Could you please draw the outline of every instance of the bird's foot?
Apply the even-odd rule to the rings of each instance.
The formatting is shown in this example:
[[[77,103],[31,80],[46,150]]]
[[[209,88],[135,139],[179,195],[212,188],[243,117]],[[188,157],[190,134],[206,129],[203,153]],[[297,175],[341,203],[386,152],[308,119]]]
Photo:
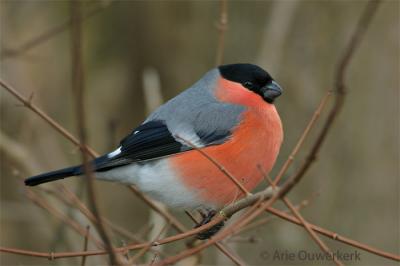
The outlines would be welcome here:
[[[209,238],[216,234],[224,225],[224,221],[221,222],[208,229],[207,230],[197,234],[196,237],[196,238],[200,240],[204,240]],[[195,226],[195,228],[197,228],[211,221],[214,216],[215,216],[217,212],[215,210],[211,210],[206,213],[200,212],[200,213],[202,216],[202,221]]]

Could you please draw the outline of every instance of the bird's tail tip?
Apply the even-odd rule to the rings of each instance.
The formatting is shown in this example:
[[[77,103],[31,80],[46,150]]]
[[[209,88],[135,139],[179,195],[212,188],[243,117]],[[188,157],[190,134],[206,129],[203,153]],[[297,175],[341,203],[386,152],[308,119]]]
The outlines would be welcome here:
[[[28,186],[35,186],[40,184],[49,182],[61,179],[68,177],[77,175],[81,174],[81,167],[77,166],[73,166],[75,167],[71,167],[49,172],[34,176],[28,178],[24,180],[25,185]]]

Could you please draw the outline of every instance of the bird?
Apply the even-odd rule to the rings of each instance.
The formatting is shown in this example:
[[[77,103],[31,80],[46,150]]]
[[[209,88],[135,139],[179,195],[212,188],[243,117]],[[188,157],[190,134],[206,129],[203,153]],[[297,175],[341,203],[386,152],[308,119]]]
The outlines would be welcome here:
[[[257,65],[247,63],[224,64],[212,69],[193,85],[159,107],[146,118],[143,123],[134,129],[123,139],[115,150],[99,157],[90,162],[96,179],[134,185],[145,194],[172,207],[199,210],[203,213],[203,219],[198,225],[206,223],[215,215],[217,210],[245,196],[242,190],[217,167],[204,154],[211,158],[230,173],[250,192],[263,180],[265,174],[270,172],[277,158],[283,139],[283,129],[281,120],[274,103],[283,91],[280,85],[271,77],[269,73]],[[33,186],[73,176],[84,176],[83,164],[28,177],[24,185]],[[223,222],[213,229],[198,235],[198,239],[207,239],[223,226]]]

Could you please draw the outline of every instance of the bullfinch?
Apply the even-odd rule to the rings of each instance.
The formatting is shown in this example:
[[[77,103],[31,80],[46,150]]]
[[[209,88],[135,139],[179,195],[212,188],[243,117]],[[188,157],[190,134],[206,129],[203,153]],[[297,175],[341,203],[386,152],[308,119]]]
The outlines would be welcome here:
[[[244,196],[238,186],[200,152],[196,148],[201,149],[231,173],[249,192],[264,178],[258,167],[261,167],[268,173],[273,166],[279,152],[283,137],[283,131],[281,121],[273,101],[282,94],[282,89],[264,69],[252,64],[231,64],[220,66],[209,71],[195,84],[161,106],[148,116],[146,120],[121,141],[118,148],[109,153],[94,159],[91,163],[97,179],[135,185],[143,192],[170,206],[206,210],[209,215],[203,217],[204,221],[209,220],[216,210]],[[37,175],[24,180],[27,186],[33,186],[73,176],[83,175],[83,166],[79,165]],[[210,236],[206,234],[198,237],[202,239]]]

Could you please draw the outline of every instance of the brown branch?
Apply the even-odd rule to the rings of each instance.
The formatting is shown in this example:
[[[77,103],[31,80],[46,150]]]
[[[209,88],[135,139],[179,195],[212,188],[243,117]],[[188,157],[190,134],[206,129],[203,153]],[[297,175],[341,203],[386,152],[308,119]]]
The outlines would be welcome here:
[[[227,29],[228,19],[227,0],[220,0],[220,14],[219,21],[217,25],[218,33],[218,40],[216,58],[216,65],[218,66],[222,64],[223,60],[224,48],[225,38],[225,34]]]
[[[25,97],[16,90],[11,86],[4,81],[0,79],[0,84],[3,88],[9,92],[21,102],[25,106],[32,111],[38,115],[52,127],[67,139],[77,146],[79,147],[80,143],[78,139],[73,136],[68,130],[63,127],[34,104],[32,103],[30,99]],[[91,156],[95,157],[99,155],[91,149],[87,148]]]
[[[272,216],[268,216],[270,217],[263,218],[253,222],[246,226],[240,228],[236,234],[234,235],[248,231],[253,230],[258,227],[267,223],[268,223],[276,217]],[[300,210],[310,205],[311,199],[315,196],[313,195],[314,196],[310,199],[306,199],[300,202],[298,205],[294,206],[297,210]],[[291,210],[286,210],[283,212],[287,213]]]
[[[310,223],[310,227],[315,231],[332,239],[355,247],[377,255],[383,257],[396,261],[400,261],[400,256],[374,248],[370,246],[353,240],[340,235],[336,233],[320,227]],[[102,250],[98,251],[76,252],[49,253],[43,252],[38,252],[12,248],[0,247],[0,252],[4,252],[28,256],[41,257],[49,259],[54,259],[72,257],[86,256],[103,255],[107,253],[106,251]],[[294,217],[284,212],[270,207],[267,211],[281,218],[293,223],[301,226],[301,222]],[[139,245],[121,248],[117,248],[117,252],[126,252],[127,249],[132,250],[142,248],[147,244],[145,243]],[[160,240],[158,244],[168,243],[164,240]],[[195,232],[193,235],[199,232]]]
[[[343,55],[340,59],[336,71],[334,85],[335,98],[333,107],[330,111],[321,131],[318,136],[304,162],[295,174],[289,178],[281,192],[281,196],[285,196],[300,180],[315,160],[322,145],[326,137],[343,106],[345,98],[345,94],[346,88],[344,79],[345,77],[346,71],[356,49],[361,42],[361,40],[374,16],[380,3],[380,0],[370,0],[367,4],[360,18],[348,44],[346,46]]]
[[[208,223],[199,227],[184,232],[173,236],[167,237],[158,241],[157,245],[159,245],[173,242],[193,236],[206,230],[221,222],[226,219],[226,216],[230,216],[242,209],[243,209],[257,202],[261,199],[269,198],[273,194],[272,190],[269,189],[253,194],[250,196],[242,199],[224,208],[220,213],[220,215],[216,215],[214,219]],[[46,258],[50,259],[55,259],[71,257],[77,257],[85,255],[87,256],[102,255],[107,254],[107,250],[101,250],[82,252],[83,251],[73,252],[62,252],[56,253],[36,252],[23,250],[14,248],[10,248],[0,247],[0,252],[5,252],[29,256],[33,254],[33,256]],[[125,252],[128,250],[133,250],[140,249],[148,245],[150,243],[141,243],[139,244],[131,244],[126,246],[122,248],[115,248],[113,252],[120,253]]]
[[[158,244],[158,242],[157,242],[161,236],[165,233],[170,225],[171,224],[167,222],[161,229],[156,236],[153,241],[152,241],[135,255],[135,256],[130,259],[128,263],[130,265],[135,265],[135,262],[147,252],[153,246]]]
[[[86,228],[86,234],[84,240],[84,242],[83,251],[87,251],[88,247],[88,240],[90,233],[90,227],[89,224]],[[86,256],[83,256],[82,259],[81,266],[85,266],[86,260]]]
[[[47,211],[53,216],[60,220],[64,223],[66,224],[79,234],[85,237],[86,233],[85,234],[85,229],[78,223],[77,222],[66,215],[65,215],[56,208],[54,207],[36,193],[31,190],[26,190],[26,196],[35,204],[43,209]],[[97,237],[91,236],[89,238],[98,248],[102,248],[104,247],[101,241],[96,238]]]
[[[93,224],[97,222],[96,218],[94,216],[91,212],[75,194],[71,192],[68,188],[61,184],[56,185],[57,191],[42,187],[38,187],[37,189],[41,190],[53,196],[65,204],[76,209],[82,213],[89,221],[93,223]],[[109,219],[103,218],[104,223],[111,228],[115,232],[131,241],[138,243],[144,242],[144,240],[139,238],[127,230],[117,225],[113,224]]]
[[[59,192],[52,195],[56,196],[60,200],[67,204],[76,208],[82,213],[93,223],[97,222],[96,218],[88,208],[84,205],[82,201],[64,185],[60,184],[58,187],[60,191],[64,197],[62,197]],[[118,225],[114,224],[109,220],[107,218],[103,218],[104,223],[108,226],[114,231],[120,235],[128,239],[140,243],[144,241],[139,238],[132,233]]]
[[[400,261],[400,255],[395,254],[384,251],[340,235],[334,232],[320,227],[313,224],[309,223],[310,228],[314,231],[318,233],[326,236],[333,240],[338,241],[343,243],[366,251],[373,254],[392,260],[396,261]],[[191,249],[189,249],[175,256],[166,259],[158,264],[156,265],[168,265],[200,251],[206,248],[211,245],[215,241],[219,241],[220,239],[225,237],[225,235],[221,236],[221,232],[208,241],[202,244]],[[284,212],[271,207],[266,207],[267,211],[281,218],[298,225],[303,226],[300,220]]]
[[[281,199],[289,209],[294,215],[301,223],[307,232],[320,248],[323,251],[327,254],[329,254],[335,264],[339,266],[343,265],[333,254],[331,250],[329,248],[318,236],[311,228],[309,224],[303,217],[300,213],[293,205],[288,198],[284,196]],[[275,189],[276,187],[273,182],[265,172],[260,165],[260,170],[263,175],[268,181],[272,187],[273,188]]]
[[[315,124],[315,123],[320,116],[321,113],[324,109],[333,91],[329,90],[322,99],[316,110],[313,114],[313,115],[302,134],[291,153],[280,170],[278,174],[274,180],[273,181],[273,185],[277,186],[279,182],[293,161],[309,133],[312,128]]]
[[[283,197],[282,199],[283,201],[288,207],[294,215],[301,223],[306,230],[314,241],[315,241],[322,251],[324,251],[327,255],[328,253],[333,260],[333,262],[337,265],[343,265],[333,254],[333,253],[330,249],[319,237],[311,228],[309,223],[305,220],[298,210],[294,207],[287,197]]]
[[[340,235],[332,231],[323,228],[313,224],[309,223],[310,228],[314,231],[329,238],[343,243],[360,249],[364,250],[368,252],[391,260],[400,261],[400,255],[394,254],[387,252],[378,249],[362,243]],[[271,207],[268,207],[267,211],[281,218],[298,225],[302,227],[301,221],[294,217],[284,212]]]
[[[215,244],[218,249],[219,250],[231,260],[236,265],[240,266],[244,266],[246,265],[240,257],[238,257],[238,255],[233,253],[233,251],[229,250],[228,246],[225,245],[221,242],[216,242]]]
[[[86,145],[87,140],[86,131],[85,111],[84,94],[84,74],[82,58],[82,38],[81,15],[81,4],[80,0],[70,0],[71,14],[71,40],[72,72],[72,87],[76,95],[78,128],[80,143],[80,147],[82,155],[83,167],[87,182],[87,188],[91,210],[97,221],[95,225],[104,243],[109,255],[111,265],[120,265],[116,256],[113,251],[113,247],[109,236],[107,232],[98,209],[94,185],[94,177],[92,167],[90,163]]]
[[[315,231],[332,239],[355,247],[377,255],[383,257],[400,262],[400,256],[395,254],[389,253],[359,242],[345,237],[331,231],[309,223],[310,227]],[[0,247],[0,252],[4,252],[28,256],[40,257],[50,259],[55,259],[73,257],[102,255],[107,254],[107,251],[101,250],[82,252],[64,252],[54,253],[38,252],[19,249],[14,248]],[[158,241],[158,245],[169,243],[192,236],[210,228],[215,225],[224,220],[223,216],[219,215],[209,223],[181,234],[165,238]],[[281,218],[293,223],[301,226],[301,222],[296,218],[284,212],[268,206],[267,211]],[[258,197],[267,198],[268,194],[259,194],[260,192],[249,197],[252,199],[245,198],[240,200],[236,203],[240,206],[249,206],[257,202]],[[122,248],[116,248],[115,251],[120,253],[125,252],[128,250],[133,250],[143,248],[150,243],[142,243],[140,244],[134,244],[126,246]],[[225,208],[226,213],[235,212],[241,209],[231,205]],[[272,193],[272,192],[271,190],[269,197]]]

